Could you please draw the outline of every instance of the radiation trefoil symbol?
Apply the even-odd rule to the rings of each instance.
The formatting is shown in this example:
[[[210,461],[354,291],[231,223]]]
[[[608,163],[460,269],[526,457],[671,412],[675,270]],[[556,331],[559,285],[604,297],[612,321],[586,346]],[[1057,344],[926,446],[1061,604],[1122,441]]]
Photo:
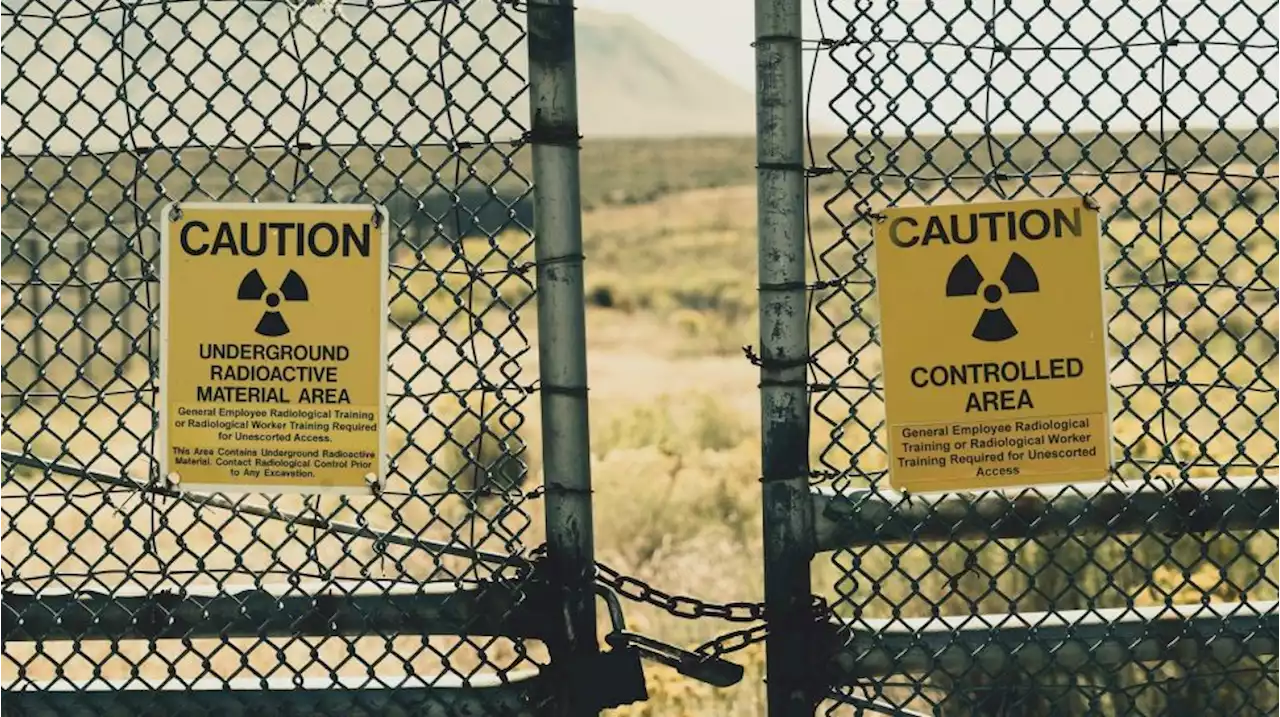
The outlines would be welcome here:
[[[282,299],[288,301],[307,301],[309,297],[307,286],[301,277],[293,270],[288,271],[278,291],[268,291],[267,286],[256,269],[253,269],[240,282],[236,299],[244,301],[265,301],[267,307],[255,328],[256,333],[263,336],[276,337],[288,334],[290,330],[282,314],[275,310],[280,304]]]
[[[947,280],[946,293],[947,297],[960,297],[981,295],[990,307],[983,310],[972,333],[973,337],[981,341],[996,342],[1008,340],[1018,334],[1017,328],[1000,304],[1005,294],[1032,293],[1040,291],[1036,273],[1028,261],[1015,251],[1010,256],[998,283],[986,283],[983,275],[968,255],[961,258],[951,270]]]

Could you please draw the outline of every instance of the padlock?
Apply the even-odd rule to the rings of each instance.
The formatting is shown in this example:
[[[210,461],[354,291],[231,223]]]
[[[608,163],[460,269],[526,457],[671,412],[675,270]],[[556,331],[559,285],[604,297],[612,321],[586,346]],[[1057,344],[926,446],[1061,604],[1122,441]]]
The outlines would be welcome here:
[[[579,703],[586,709],[593,711],[612,708],[646,700],[648,696],[639,650],[624,645],[620,648],[611,648],[593,655],[573,658],[561,663],[559,675],[568,682]]]
[[[586,707],[596,710],[613,708],[647,700],[648,694],[639,649],[629,644],[625,638],[625,621],[616,599],[612,594],[600,591],[605,598],[612,625],[612,632],[604,638],[609,648],[596,654],[572,660],[562,674],[570,681],[574,692]]]
[[[717,687],[730,687],[740,682],[744,674],[744,669],[738,665],[718,657],[697,654],[644,636],[631,633],[621,632],[611,637],[639,651],[642,658],[650,659],[673,668],[683,675]]]
[[[560,661],[557,666],[562,668],[563,679],[569,680],[574,692],[586,707],[607,709],[647,700],[648,694],[641,659],[653,660],[673,668],[685,676],[719,687],[729,687],[741,681],[744,671],[742,667],[716,656],[699,654],[627,631],[621,607],[616,595],[600,586],[597,591],[605,601],[613,628],[605,638],[607,649],[594,655],[571,658],[568,663]]]
[[[586,671],[593,684],[586,686],[580,694],[590,694],[592,702],[597,709],[607,709],[647,700],[648,693],[639,650],[627,645],[613,647],[600,653],[591,661],[594,668]]]

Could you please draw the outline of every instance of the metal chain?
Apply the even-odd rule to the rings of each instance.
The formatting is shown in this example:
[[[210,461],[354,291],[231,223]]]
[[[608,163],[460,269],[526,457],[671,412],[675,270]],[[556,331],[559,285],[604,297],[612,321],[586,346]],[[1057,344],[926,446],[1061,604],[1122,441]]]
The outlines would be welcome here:
[[[754,622],[758,624],[724,633],[696,647],[693,652],[707,659],[718,658],[764,641],[771,631],[765,615],[765,605],[760,602],[736,602],[714,603],[683,595],[671,595],[633,576],[625,575],[602,563],[597,562],[597,582],[611,589],[617,594],[630,600],[656,606],[674,616],[686,619],[713,618],[742,623]],[[830,609],[825,599],[815,595],[813,599],[812,612],[814,622],[819,622],[829,617]]]
[[[741,650],[751,645],[763,642],[769,635],[769,623],[761,623],[751,627],[728,632],[718,636],[696,647],[693,651],[705,659],[718,658],[733,652]]]
[[[597,562],[597,581],[621,596],[633,601],[654,605],[677,617],[687,619],[714,618],[732,622],[756,622],[764,620],[764,604],[757,602],[738,602],[714,603],[683,595],[672,595],[656,588],[635,577],[624,575],[602,563]]]
[[[694,648],[694,652],[708,659],[721,657],[725,655],[764,641],[770,633],[768,621],[743,629],[727,632]],[[825,620],[830,614],[830,608],[825,599],[814,594],[812,607],[813,621],[816,623]]]

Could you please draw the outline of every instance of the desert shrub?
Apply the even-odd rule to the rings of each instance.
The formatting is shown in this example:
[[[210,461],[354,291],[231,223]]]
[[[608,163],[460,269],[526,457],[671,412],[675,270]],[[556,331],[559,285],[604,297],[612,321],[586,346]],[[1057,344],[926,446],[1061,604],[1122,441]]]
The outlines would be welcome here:
[[[722,451],[737,447],[750,436],[750,431],[741,415],[729,408],[715,395],[697,394],[689,396],[664,395],[651,403],[641,404],[613,415],[593,432],[592,444],[595,452],[603,457],[613,451],[651,447],[666,455],[675,456],[698,451]]]

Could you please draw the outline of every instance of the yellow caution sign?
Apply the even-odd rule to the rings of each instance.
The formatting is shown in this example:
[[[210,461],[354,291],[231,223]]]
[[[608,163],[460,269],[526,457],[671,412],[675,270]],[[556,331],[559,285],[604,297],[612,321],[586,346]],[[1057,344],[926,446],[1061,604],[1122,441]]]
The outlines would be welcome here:
[[[185,489],[231,492],[306,493],[366,491],[386,474],[387,248],[385,211],[374,206],[281,204],[182,204],[168,206],[162,216],[160,450],[161,472]]]
[[[893,487],[917,492],[959,490],[1103,479],[1110,466],[1110,419],[1098,212],[1081,198],[980,204],[889,209],[876,225],[875,244],[881,319],[890,482]]]

